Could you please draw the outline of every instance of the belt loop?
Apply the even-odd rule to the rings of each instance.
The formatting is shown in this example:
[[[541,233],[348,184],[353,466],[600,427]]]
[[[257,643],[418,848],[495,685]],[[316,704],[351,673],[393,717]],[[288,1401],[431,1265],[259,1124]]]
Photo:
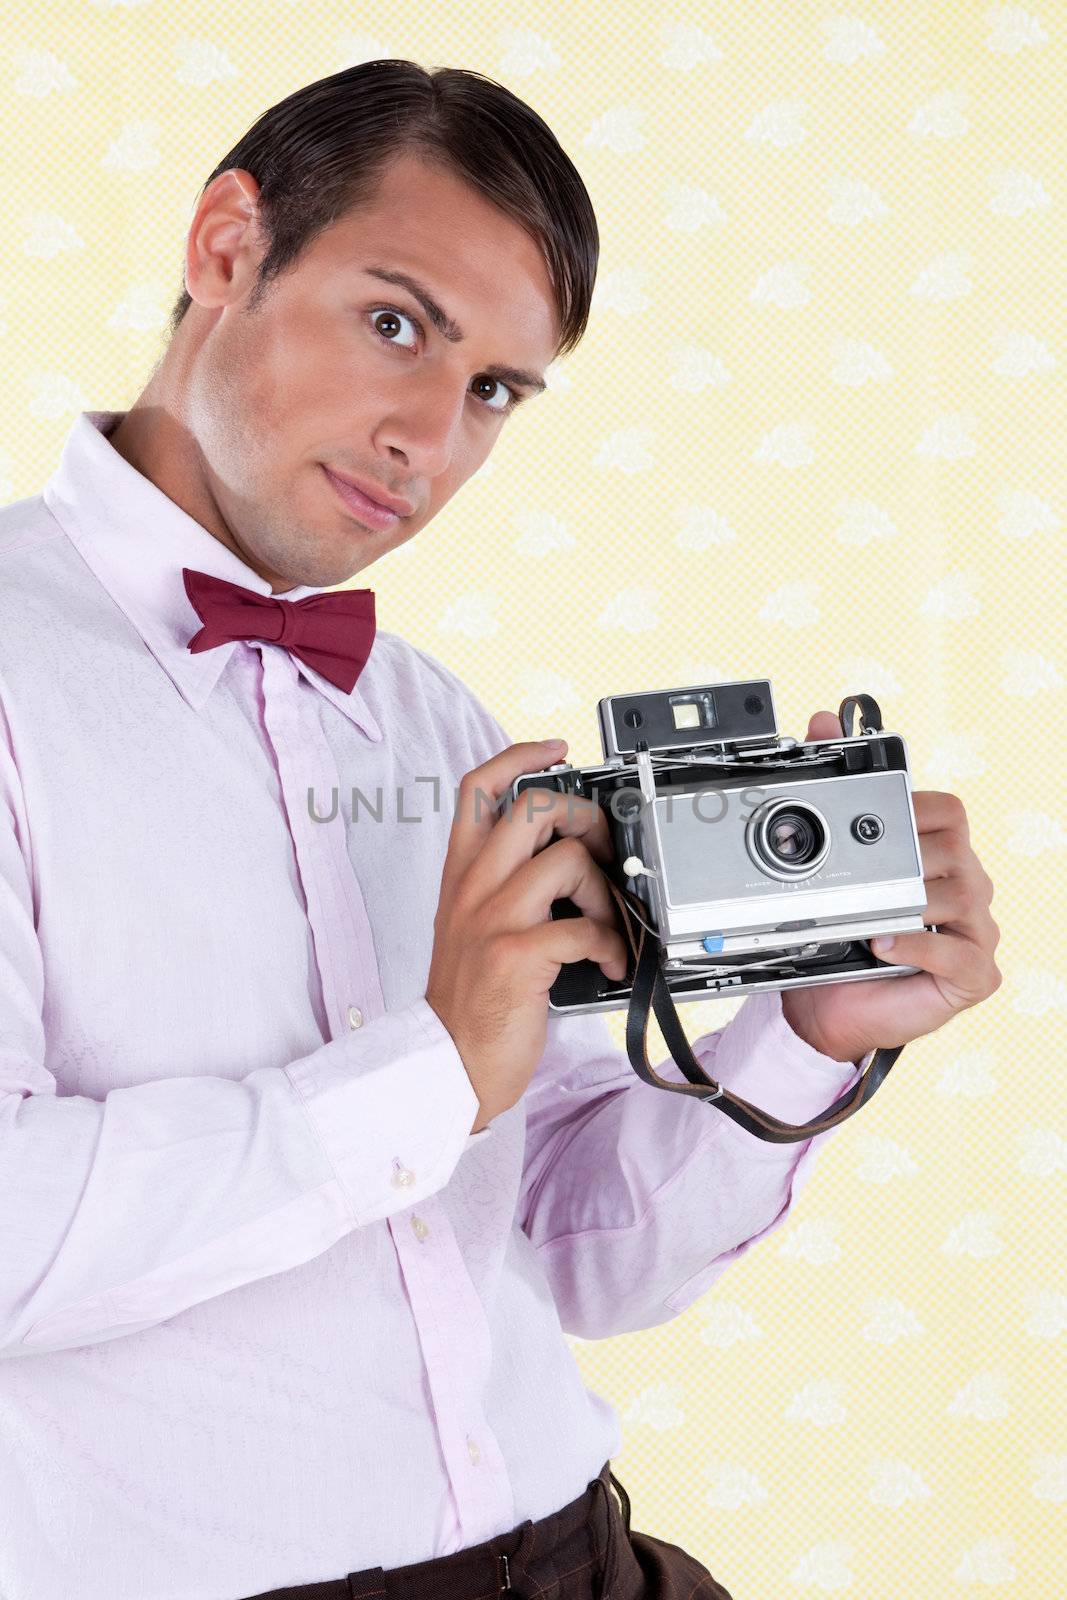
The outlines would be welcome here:
[[[609,1468],[609,1480],[620,1498],[621,1507],[626,1532],[629,1537],[631,1530],[631,1506],[630,1499],[626,1490]]]
[[[498,1553],[496,1558],[497,1568],[498,1596],[509,1595],[515,1600],[526,1600],[525,1594],[512,1586],[511,1571],[513,1564],[517,1567],[527,1559],[531,1552],[535,1539],[532,1521],[528,1520],[523,1524],[520,1540],[511,1557],[504,1553]]]
[[[617,1541],[615,1537],[614,1518],[610,1492],[602,1474],[593,1480],[594,1492],[594,1538],[595,1534],[595,1493],[597,1489],[603,1492],[606,1522],[604,1551],[597,1550],[596,1554],[602,1565],[600,1584],[596,1594],[596,1600],[607,1600],[614,1582],[618,1564]]]

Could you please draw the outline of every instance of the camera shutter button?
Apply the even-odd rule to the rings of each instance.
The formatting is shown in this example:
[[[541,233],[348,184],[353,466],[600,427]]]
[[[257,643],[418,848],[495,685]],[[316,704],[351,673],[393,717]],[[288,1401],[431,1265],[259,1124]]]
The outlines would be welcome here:
[[[873,813],[864,813],[854,819],[851,825],[851,832],[858,841],[865,844],[872,844],[881,839],[884,833],[884,824],[881,818]]]

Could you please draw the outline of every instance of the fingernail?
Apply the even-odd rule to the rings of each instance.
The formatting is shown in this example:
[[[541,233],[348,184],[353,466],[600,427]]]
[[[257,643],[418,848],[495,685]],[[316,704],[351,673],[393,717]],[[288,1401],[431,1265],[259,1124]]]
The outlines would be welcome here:
[[[887,952],[893,948],[894,940],[892,936],[879,936],[871,940],[871,947],[877,953],[881,954]]]
[[[543,741],[546,749],[559,750],[566,748],[567,741],[565,739],[553,738]]]

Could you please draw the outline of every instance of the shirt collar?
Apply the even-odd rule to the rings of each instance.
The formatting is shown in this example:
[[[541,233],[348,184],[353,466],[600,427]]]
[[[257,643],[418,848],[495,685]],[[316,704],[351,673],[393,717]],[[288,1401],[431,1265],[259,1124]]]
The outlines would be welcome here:
[[[126,414],[122,411],[82,411],[75,417],[56,469],[42,489],[42,499],[100,582],[104,585],[188,703],[200,711],[236,647],[236,640],[193,655],[186,646],[202,624],[185,591],[181,568],[190,567],[269,595],[271,585],[139,472],[109,443],[108,436]],[[356,683],[349,695],[293,655],[297,670],[374,743],[383,736]],[[295,601],[327,589],[301,585],[286,592],[283,599]]]

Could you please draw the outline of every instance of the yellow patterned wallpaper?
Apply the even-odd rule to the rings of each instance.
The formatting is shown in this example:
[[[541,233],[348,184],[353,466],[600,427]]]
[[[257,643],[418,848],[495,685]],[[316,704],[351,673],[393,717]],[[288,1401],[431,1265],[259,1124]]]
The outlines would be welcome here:
[[[738,0],[657,8],[629,0],[584,4],[360,5],[136,0],[9,6],[3,94],[4,239],[0,324],[5,363],[0,483],[6,501],[40,488],[77,409],[128,406],[159,353],[196,192],[221,155],[265,108],[298,86],[363,58],[391,55],[480,70],[506,83],[546,117],[585,176],[603,229],[601,272],[587,340],[553,371],[549,396],[509,423],[493,457],[432,526],[372,570],[380,618],[457,669],[517,739],[564,734],[575,762],[599,759],[594,704],[609,692],[753,675],[772,678],[782,731],[802,737],[809,712],[866,689],[909,743],[917,787],[954,789],[966,800],[976,849],[995,880],[1003,986],[993,999],[906,1050],[874,1102],[836,1132],[788,1221],[680,1318],[642,1334],[573,1346],[587,1381],[621,1409],[625,1447],[615,1462],[640,1528],[688,1547],[742,1600],[825,1594],[922,1600],[993,1590],[1028,1600],[1062,1595],[1067,1491],[1067,1276],[1061,1219],[1067,1151],[1063,617],[1065,478],[1065,7],[920,0]],[[735,1001],[685,1006],[689,1036],[725,1022]]]

